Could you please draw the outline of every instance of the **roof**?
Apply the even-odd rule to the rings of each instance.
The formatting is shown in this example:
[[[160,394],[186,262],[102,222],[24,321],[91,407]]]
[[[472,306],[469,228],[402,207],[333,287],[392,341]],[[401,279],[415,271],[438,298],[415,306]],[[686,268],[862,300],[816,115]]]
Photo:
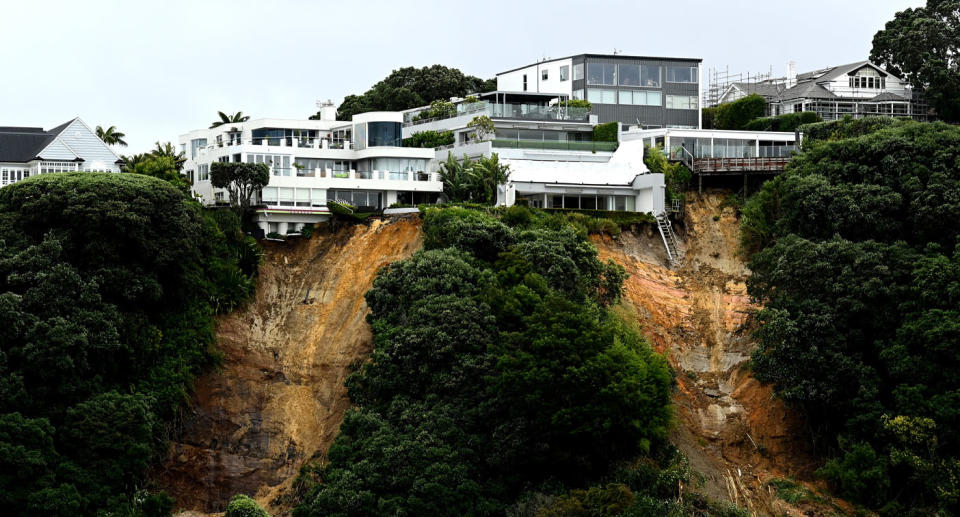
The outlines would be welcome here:
[[[495,74],[500,75],[512,72],[540,64],[581,57],[589,57],[611,59],[639,59],[669,61],[687,61],[700,63],[703,59],[699,58],[667,57],[661,56],[644,56],[616,54],[605,54],[583,53],[558,58],[554,58],[532,63]]]
[[[800,98],[825,99],[835,99],[837,96],[819,84],[811,81],[807,81],[798,84],[782,92],[781,96],[781,100],[788,100]]]
[[[71,120],[46,132],[42,128],[28,127],[0,127],[0,162],[26,163],[34,159],[67,127],[76,119]]]
[[[895,94],[891,92],[883,92],[874,97],[869,99],[869,101],[910,101],[911,99]]]
[[[769,83],[757,83],[735,82],[731,84],[748,95],[755,93],[765,97],[777,97],[785,88],[785,86],[781,84]]]
[[[509,159],[503,158],[501,162],[510,166],[510,180],[514,182],[526,182],[552,184],[604,185],[629,187],[637,175],[647,172],[630,167],[625,164],[612,164],[608,162],[573,162]]]

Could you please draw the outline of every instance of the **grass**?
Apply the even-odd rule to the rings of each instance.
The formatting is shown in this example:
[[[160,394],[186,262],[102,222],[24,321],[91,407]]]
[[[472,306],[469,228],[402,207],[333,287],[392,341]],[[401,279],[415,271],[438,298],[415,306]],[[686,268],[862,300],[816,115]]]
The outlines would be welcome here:
[[[777,497],[791,504],[796,505],[804,503],[824,503],[824,499],[809,490],[801,484],[791,480],[778,478],[770,481],[766,484],[775,489]]]

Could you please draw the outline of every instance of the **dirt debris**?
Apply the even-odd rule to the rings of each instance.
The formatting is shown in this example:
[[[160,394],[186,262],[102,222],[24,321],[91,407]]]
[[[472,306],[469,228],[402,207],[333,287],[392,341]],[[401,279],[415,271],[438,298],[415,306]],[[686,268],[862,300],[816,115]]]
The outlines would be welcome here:
[[[754,343],[751,336],[752,314],[758,307],[750,302],[745,283],[750,272],[738,254],[738,219],[734,208],[726,205],[727,191],[718,190],[689,195],[682,223],[675,224],[684,260],[671,269],[659,235],[624,233],[616,241],[608,237],[593,237],[603,260],[612,259],[624,266],[630,276],[625,285],[624,311],[637,319],[651,344],[668,358],[677,373],[678,388],[674,399],[678,420],[671,441],[690,459],[691,466],[705,476],[699,491],[708,497],[730,501],[758,515],[800,515],[799,510],[776,498],[766,483],[775,478],[791,478],[811,483],[817,463],[804,441],[805,424],[802,418],[772,396],[772,387],[758,382],[750,375],[747,365]],[[804,507],[802,515],[833,515],[837,509],[827,504]]]
[[[380,267],[409,256],[422,244],[419,217],[410,217],[317,231],[312,238],[279,243],[266,242],[266,261],[261,269],[256,297],[246,308],[221,318],[218,329],[218,346],[224,357],[222,367],[197,379],[193,401],[184,412],[182,431],[170,448],[167,459],[152,477],[175,498],[184,516],[223,511],[230,498],[238,492],[253,496],[275,516],[289,512],[289,498],[284,498],[304,461],[325,454],[349,404],[344,383],[352,364],[369,356],[373,337],[364,316],[369,312],[363,297]]]

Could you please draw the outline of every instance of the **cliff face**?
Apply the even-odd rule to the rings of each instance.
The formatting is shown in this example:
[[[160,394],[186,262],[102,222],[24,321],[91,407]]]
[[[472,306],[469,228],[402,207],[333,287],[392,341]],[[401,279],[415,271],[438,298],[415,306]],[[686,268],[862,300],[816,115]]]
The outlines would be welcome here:
[[[678,421],[671,441],[689,457],[692,466],[707,477],[701,491],[714,498],[728,500],[762,515],[801,515],[825,515],[834,510],[825,504],[795,508],[774,497],[766,483],[773,478],[811,479],[816,462],[804,443],[804,421],[772,396],[772,386],[759,384],[750,374],[746,365],[754,345],[751,336],[753,325],[751,313],[759,307],[750,303],[745,284],[749,271],[738,255],[738,221],[732,208],[722,206],[728,192],[720,191],[690,195],[679,235],[685,254],[682,263],[672,270],[666,266],[666,257],[659,234],[636,235],[625,232],[617,242],[609,238],[593,238],[603,260],[610,258],[624,266],[629,274],[622,310],[625,317],[637,319],[651,344],[668,358],[677,373],[678,390],[674,399]]]
[[[224,357],[222,367],[197,379],[195,397],[183,414],[182,429],[154,479],[175,498],[179,509],[206,512],[223,511],[232,494],[241,493],[252,495],[275,513],[290,506],[284,496],[305,460],[326,453],[349,403],[344,385],[352,363],[368,357],[372,339],[365,317],[368,311],[363,297],[380,267],[411,255],[421,245],[420,220],[412,218],[349,226],[286,243],[266,242],[266,262],[261,268],[256,297],[247,307],[224,317],[218,325],[218,345]]]

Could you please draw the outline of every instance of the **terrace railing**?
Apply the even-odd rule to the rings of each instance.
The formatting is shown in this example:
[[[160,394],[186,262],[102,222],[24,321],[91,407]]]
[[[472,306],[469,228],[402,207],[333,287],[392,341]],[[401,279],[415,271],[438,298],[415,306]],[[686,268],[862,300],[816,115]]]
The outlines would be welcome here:
[[[553,150],[583,151],[598,152],[614,152],[618,147],[618,142],[593,141],[562,141],[510,139],[494,139],[492,142],[494,148],[532,149]]]

